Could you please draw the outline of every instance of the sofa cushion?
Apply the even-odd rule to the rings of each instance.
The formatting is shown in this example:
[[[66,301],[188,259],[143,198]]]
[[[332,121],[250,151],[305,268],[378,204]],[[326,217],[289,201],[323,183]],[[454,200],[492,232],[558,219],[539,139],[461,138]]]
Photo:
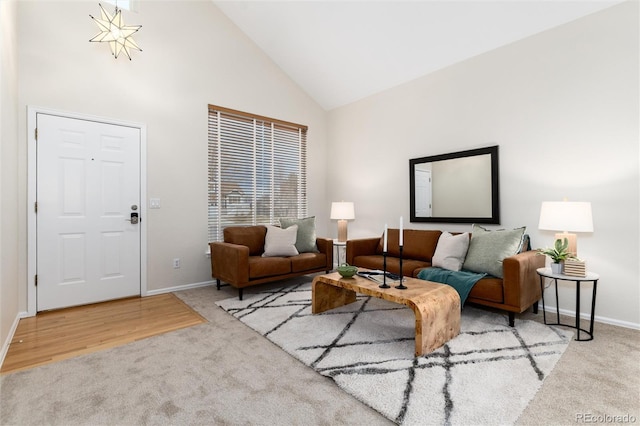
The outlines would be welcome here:
[[[223,231],[224,242],[234,244],[247,246],[249,249],[249,255],[254,256],[261,255],[264,251],[265,236],[267,231],[266,227],[261,225],[254,226],[232,226],[226,227]]]
[[[430,263],[436,248],[441,231],[437,230],[415,230],[405,229],[403,235],[403,258],[408,259],[413,259]],[[395,257],[399,257],[399,229],[388,229],[388,239],[387,244],[388,256]],[[376,253],[381,255],[383,251],[383,235],[380,239]]]
[[[279,218],[280,226],[284,229],[288,228],[293,225],[297,225],[298,228],[295,246],[299,253],[311,252],[315,253],[319,252],[316,243],[316,239],[315,216],[301,219],[293,218]]]
[[[503,270],[502,263],[504,258],[512,256],[519,252],[522,244],[525,227],[509,230],[503,230],[491,231],[474,224],[466,258],[463,265],[463,269],[469,270],[475,272],[484,272],[499,278],[503,278]]]
[[[289,258],[291,262],[291,266],[292,272],[296,273],[311,270],[322,268],[327,269],[326,267],[327,263],[326,254],[322,253],[300,253],[300,255]]]
[[[469,244],[469,234],[465,233],[454,235],[448,232],[443,232],[440,236],[433,256],[432,263],[433,266],[453,271],[460,271],[465,260]]]
[[[284,257],[271,257],[251,256],[249,259],[249,280],[260,278],[287,274],[291,273],[291,263],[290,258]]]
[[[504,303],[504,292],[503,279],[487,276],[480,280],[474,285],[469,294],[469,299],[476,299],[488,301],[496,303]]]
[[[439,238],[441,234],[441,230],[410,230],[404,229],[404,238],[403,257],[407,259],[413,259],[423,261],[431,262],[436,249]]]
[[[271,225],[266,225],[267,231],[265,240],[263,257],[288,256],[294,256],[299,254],[295,246],[298,227],[297,225],[293,225],[286,229],[282,229]]]

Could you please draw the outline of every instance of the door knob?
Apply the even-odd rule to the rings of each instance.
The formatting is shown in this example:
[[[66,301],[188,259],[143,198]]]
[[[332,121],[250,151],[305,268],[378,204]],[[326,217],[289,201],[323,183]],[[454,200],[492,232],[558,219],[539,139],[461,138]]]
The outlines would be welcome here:
[[[139,216],[137,212],[131,212],[131,216],[130,219],[125,219],[133,224],[138,224],[139,220]]]

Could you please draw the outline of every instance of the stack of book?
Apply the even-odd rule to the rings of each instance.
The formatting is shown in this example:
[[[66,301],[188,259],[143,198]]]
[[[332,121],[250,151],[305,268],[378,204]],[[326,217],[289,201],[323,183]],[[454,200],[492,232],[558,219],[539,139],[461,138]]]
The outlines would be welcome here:
[[[579,259],[573,258],[575,259],[566,259],[564,263],[564,274],[569,276],[584,277],[586,276],[586,267],[585,262]]]

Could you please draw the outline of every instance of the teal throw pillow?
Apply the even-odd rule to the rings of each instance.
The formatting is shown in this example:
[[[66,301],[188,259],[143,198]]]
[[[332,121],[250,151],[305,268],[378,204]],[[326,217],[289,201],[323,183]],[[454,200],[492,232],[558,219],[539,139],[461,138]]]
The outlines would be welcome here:
[[[294,225],[298,225],[297,237],[295,246],[299,253],[312,252],[319,252],[316,241],[315,216],[301,219],[293,218],[279,218],[280,226],[284,229]]]
[[[463,265],[463,269],[475,272],[483,273],[487,273],[499,278],[503,278],[503,260],[520,252],[521,247],[526,227],[519,228],[511,230],[501,230],[491,231],[474,224],[466,258]]]

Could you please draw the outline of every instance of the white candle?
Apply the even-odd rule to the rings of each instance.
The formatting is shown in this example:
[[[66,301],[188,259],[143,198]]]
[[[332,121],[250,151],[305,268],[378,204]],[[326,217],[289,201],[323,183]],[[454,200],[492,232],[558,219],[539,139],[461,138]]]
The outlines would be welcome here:
[[[388,227],[386,223],[384,226],[383,249],[383,252],[387,253],[387,239]]]
[[[400,220],[399,237],[399,246],[403,246],[403,218],[401,215]]]

